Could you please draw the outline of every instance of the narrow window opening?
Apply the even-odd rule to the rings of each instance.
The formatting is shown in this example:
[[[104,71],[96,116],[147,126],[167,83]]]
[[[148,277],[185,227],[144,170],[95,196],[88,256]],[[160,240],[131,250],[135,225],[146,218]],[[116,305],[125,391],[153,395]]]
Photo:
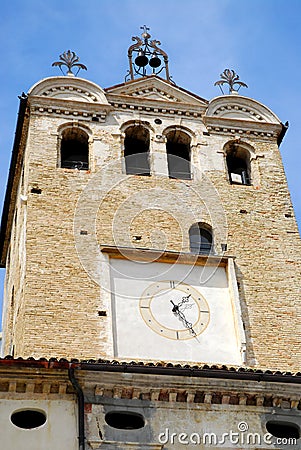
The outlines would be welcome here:
[[[43,191],[39,188],[32,188],[31,191],[31,193],[37,194],[41,194],[42,192]]]
[[[299,439],[300,437],[300,431],[299,427],[295,424],[291,423],[275,421],[268,421],[266,425],[267,431],[274,436],[280,438],[288,438],[286,439],[292,438]]]
[[[222,243],[221,246],[221,248],[223,252],[227,251],[227,244],[226,243]]]
[[[145,421],[142,415],[132,412],[124,411],[122,412],[110,412],[105,415],[105,420],[108,425],[114,428],[128,430],[134,430],[139,429],[144,427]]]
[[[83,170],[88,170],[89,163],[88,136],[85,132],[80,129],[76,128],[69,128],[63,132],[61,143],[61,167],[63,168]]]
[[[167,141],[166,145],[168,165],[169,176],[170,178],[187,179],[191,179],[190,148],[190,138],[187,134],[182,131],[178,130],[173,130],[166,134]]]
[[[236,184],[251,185],[250,160],[249,152],[235,144],[231,144],[227,152],[226,157],[227,166],[228,170],[229,178],[231,184]]]
[[[125,135],[124,148],[124,153],[126,169],[127,174],[143,175],[145,176],[150,175],[149,154],[149,145],[150,141],[149,132],[145,127],[137,125],[139,126],[132,126],[126,129]]]
[[[213,248],[213,239],[210,225],[202,224],[193,224],[189,231],[190,245],[190,250],[192,253],[203,254],[208,254],[212,252]]]
[[[33,410],[21,410],[23,411],[18,411],[13,413],[11,416],[11,422],[16,426],[19,428],[26,429],[30,429],[37,428],[45,424],[46,420],[46,415],[44,412]]]

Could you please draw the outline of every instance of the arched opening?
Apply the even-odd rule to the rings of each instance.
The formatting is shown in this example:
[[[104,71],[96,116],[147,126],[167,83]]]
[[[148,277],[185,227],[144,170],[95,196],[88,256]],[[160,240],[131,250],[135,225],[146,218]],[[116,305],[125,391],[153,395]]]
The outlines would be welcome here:
[[[210,254],[213,250],[213,241],[212,230],[210,226],[206,224],[200,223],[192,225],[189,231],[190,245],[190,252],[198,254]]]
[[[63,168],[83,170],[88,170],[89,166],[89,155],[88,134],[79,128],[71,127],[64,130],[62,134],[60,151],[61,153],[61,167]]]
[[[125,132],[124,152],[126,171],[127,174],[145,175],[150,175],[149,154],[149,146],[150,140],[149,131],[144,127],[139,125],[135,125],[127,128]]]
[[[237,184],[250,185],[251,181],[250,152],[239,145],[235,143],[231,143],[228,147],[226,154],[226,159],[229,178],[231,184]]]
[[[167,142],[166,143],[168,166],[169,178],[187,179],[191,179],[190,146],[191,139],[189,135],[181,130],[174,129],[169,131],[166,135]]]

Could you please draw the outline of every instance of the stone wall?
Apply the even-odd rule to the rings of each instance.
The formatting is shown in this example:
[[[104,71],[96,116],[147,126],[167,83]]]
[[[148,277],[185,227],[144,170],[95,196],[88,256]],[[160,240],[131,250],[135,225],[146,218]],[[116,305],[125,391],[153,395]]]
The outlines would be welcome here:
[[[221,244],[227,244],[227,255],[234,256],[241,300],[242,316],[247,337],[247,365],[283,370],[299,370],[301,358],[300,347],[300,242],[281,159],[275,136],[241,136],[225,131],[207,133],[201,117],[185,117],[164,113],[161,125],[153,121],[161,114],[112,107],[106,118],[97,122],[87,118],[55,112],[53,99],[44,99],[34,96],[30,98],[31,114],[24,163],[26,179],[24,190],[27,200],[22,203],[19,195],[16,207],[19,222],[13,229],[11,243],[11,266],[9,270],[6,291],[4,354],[11,352],[11,344],[15,345],[15,355],[25,357],[112,358],[112,319],[110,315],[110,296],[104,287],[107,274],[101,272],[103,258],[99,250],[100,244],[149,248],[189,252],[189,228],[195,222],[207,222],[213,227],[215,253],[222,255]],[[151,131],[151,177],[125,175],[123,156],[124,124],[132,120],[147,122]],[[193,174],[192,180],[173,180],[168,178],[164,136],[164,129],[176,125],[191,131]],[[69,123],[71,127],[85,126],[89,133],[90,167],[88,171],[59,168],[59,127]],[[228,180],[224,150],[225,144],[234,139],[251,147],[252,186],[231,185]],[[9,300],[13,284],[17,296],[14,311]],[[66,107],[75,107],[70,99],[66,103]],[[101,310],[107,311],[107,316],[98,316]],[[52,109],[44,107],[51,100]],[[142,98],[134,101],[143,104]],[[137,242],[135,236],[141,237]]]

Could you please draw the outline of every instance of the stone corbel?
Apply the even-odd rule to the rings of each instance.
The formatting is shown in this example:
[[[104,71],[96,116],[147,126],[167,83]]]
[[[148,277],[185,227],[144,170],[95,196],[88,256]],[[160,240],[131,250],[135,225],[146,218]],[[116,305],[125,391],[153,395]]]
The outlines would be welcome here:
[[[210,393],[206,393],[204,399],[204,403],[207,404],[211,404],[212,398],[212,394]]]
[[[103,396],[104,394],[104,388],[101,386],[96,386],[95,389],[95,393],[94,391],[95,396]]]
[[[242,406],[246,405],[247,401],[247,395],[243,394],[242,394],[240,395],[239,396],[239,405],[244,405]]]
[[[113,398],[121,398],[122,396],[122,387],[114,387],[113,392]]]
[[[175,392],[170,392],[169,395],[169,402],[176,402],[177,400],[177,393]]]
[[[195,392],[192,392],[188,391],[187,393],[187,397],[186,399],[187,403],[194,403],[195,396]]]
[[[230,404],[230,397],[229,393],[224,394],[223,392],[222,397],[222,402],[220,403],[224,404],[228,404],[226,405]]]
[[[290,398],[290,403],[291,409],[297,409],[299,405],[300,401],[300,399],[296,397],[292,397],[294,398]]]
[[[256,398],[256,406],[263,406],[264,402],[264,396],[262,395],[257,395]]]
[[[150,391],[151,397],[151,401],[157,401],[159,400],[160,390],[152,390]]]

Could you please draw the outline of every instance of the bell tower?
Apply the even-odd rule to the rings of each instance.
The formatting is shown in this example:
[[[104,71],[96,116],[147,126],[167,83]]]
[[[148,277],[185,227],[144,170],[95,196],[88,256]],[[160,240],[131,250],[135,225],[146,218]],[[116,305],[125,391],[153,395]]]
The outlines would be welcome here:
[[[216,85],[229,87],[229,93],[207,100],[176,85],[170,75],[167,55],[144,25],[142,36],[132,38],[134,42],[128,49],[129,69],[125,82],[105,89],[73,72],[86,69],[74,52],[66,51],[54,65],[67,70],[66,75],[50,77],[37,82],[21,100],[1,228],[1,264],[7,268],[3,318],[3,353],[23,358],[61,358],[82,361],[81,370],[85,372],[85,401],[92,405],[87,414],[87,438],[92,448],[98,448],[104,435],[105,448],[122,448],[125,442],[136,442],[131,448],[165,448],[163,440],[170,442],[168,414],[174,409],[180,422],[190,423],[183,431],[191,437],[198,420],[198,408],[202,409],[202,430],[210,430],[211,412],[216,424],[227,423],[227,431],[238,413],[241,421],[252,416],[254,430],[260,433],[278,399],[288,405],[288,413],[279,408],[278,423],[293,422],[296,429],[300,427],[299,389],[288,384],[296,381],[291,372],[299,371],[301,362],[300,297],[300,240],[279,149],[287,127],[267,106],[237,91],[247,87],[233,70],[226,69]],[[119,409],[132,411],[138,426],[122,433],[115,422],[129,420],[116,415]],[[292,378],[276,378],[280,372],[289,372]],[[174,448],[182,448],[177,435]],[[99,386],[93,394],[89,390],[93,384]],[[101,381],[97,371],[106,372]],[[221,425],[216,425],[215,433],[221,432]],[[142,417],[143,407],[148,417]]]

